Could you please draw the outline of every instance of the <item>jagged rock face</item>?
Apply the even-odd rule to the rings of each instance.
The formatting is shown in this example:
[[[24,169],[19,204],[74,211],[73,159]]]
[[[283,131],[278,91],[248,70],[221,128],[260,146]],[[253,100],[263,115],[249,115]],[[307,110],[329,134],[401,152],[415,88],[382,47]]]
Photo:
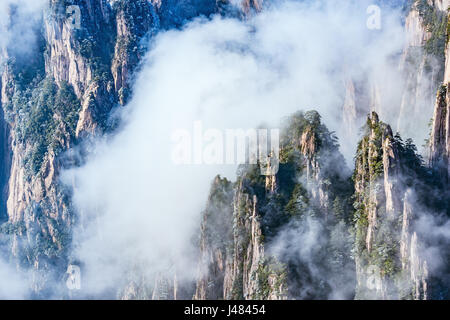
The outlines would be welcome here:
[[[92,80],[94,71],[87,60],[82,55],[76,46],[78,43],[76,36],[74,27],[69,22],[61,13],[67,9],[58,1],[52,1],[50,4],[52,14],[45,19],[45,23],[46,41],[50,50],[46,57],[46,73],[52,75],[56,82],[60,82],[65,81],[72,85],[78,97],[81,97],[87,86]],[[89,28],[87,32],[92,33],[97,33],[101,31],[97,27],[105,27],[108,23],[109,12],[105,12],[96,6],[92,7],[94,1],[78,1],[73,4],[80,6],[80,10],[83,15],[81,18],[88,22],[83,23],[83,27],[87,26],[92,26],[94,30]],[[91,11],[93,8],[100,9],[100,12]],[[95,19],[96,23],[92,25],[91,21]]]
[[[76,11],[68,12],[67,1],[49,0],[43,16],[42,24],[36,28],[36,35],[42,45],[35,50],[35,57],[28,62],[8,62],[2,70],[1,81],[1,101],[2,109],[0,127],[2,171],[0,175],[0,187],[2,191],[2,203],[6,208],[8,219],[5,229],[12,232],[12,252],[25,268],[31,267],[36,270],[43,270],[43,264],[58,264],[57,274],[63,274],[68,257],[67,249],[70,242],[70,230],[75,222],[70,203],[70,193],[59,185],[58,177],[62,166],[72,166],[76,161],[69,156],[60,159],[61,152],[69,149],[82,139],[108,131],[108,116],[115,105],[126,104],[131,93],[131,80],[146,50],[145,42],[161,28],[177,27],[196,16],[210,16],[228,4],[211,0],[189,0],[185,1],[159,0],[110,1],[106,0],[74,0],[69,3],[79,8],[79,22]],[[144,297],[142,283],[133,280],[124,292],[124,297]],[[36,137],[41,136],[46,139],[23,139],[23,132],[34,131],[38,126],[45,127],[47,132],[34,132]],[[25,106],[40,92],[49,89],[49,101],[33,100],[31,109]],[[174,284],[172,297],[185,297],[189,294]],[[158,289],[163,280],[158,280],[153,293],[145,296],[156,298],[163,296]],[[35,291],[45,297],[46,280]],[[51,108],[55,103],[52,99],[59,99],[61,111]],[[50,119],[38,111],[49,107]],[[37,120],[29,126],[23,114]],[[28,254],[24,247],[31,247],[37,255]],[[29,77],[25,79],[21,74],[25,68]],[[7,61],[9,48],[3,49]],[[256,2],[248,2],[249,6],[256,8]],[[36,123],[44,117],[45,123]],[[51,249],[44,251],[43,245]],[[67,96],[66,102],[61,95]]]
[[[400,167],[399,156],[397,151],[393,143],[393,137],[390,127],[387,127],[386,131],[386,136],[383,142],[383,157],[384,179],[384,185],[386,204],[386,212],[388,219],[395,219],[396,211],[400,206],[400,200],[397,198],[401,190],[398,190],[396,183],[398,181],[400,172],[399,171]]]
[[[444,81],[442,82],[446,83],[449,83],[450,81],[450,51],[448,45],[448,41],[447,44],[445,52],[445,64]],[[448,18],[449,19],[450,21],[450,18]]]
[[[446,37],[445,27],[447,23],[446,12],[449,4],[444,1],[435,1],[415,0],[405,22],[406,36],[406,45],[400,63],[400,68],[405,76],[405,81],[398,119],[397,126],[397,130],[406,133],[416,140],[424,138],[416,134],[413,124],[417,122],[425,123],[432,117],[432,110],[426,107],[433,104],[434,100],[434,93],[437,89],[444,76],[443,67],[444,56],[443,46],[445,46]]]
[[[390,299],[406,298],[411,296],[416,299],[427,299],[427,276],[426,263],[419,252],[417,235],[411,228],[411,222],[414,217],[414,208],[410,200],[409,192],[404,183],[402,174],[406,174],[402,160],[403,154],[399,148],[398,137],[393,137],[390,127],[379,121],[377,114],[373,112],[367,123],[367,131],[358,148],[354,173],[356,200],[355,204],[356,240],[356,266],[358,283],[357,288],[357,298]],[[399,221],[402,221],[401,228]],[[402,280],[398,281],[399,276]]]
[[[223,299],[225,290],[225,274],[229,257],[233,238],[232,233],[233,212],[232,211],[232,195],[231,183],[224,179],[217,177],[212,186],[211,192],[206,209],[203,215],[203,220],[201,226],[200,250],[199,279],[196,286],[195,299],[203,300],[206,299]]]
[[[106,0],[99,1],[75,1],[74,5],[79,6],[81,15],[81,28],[75,28],[66,17],[60,15],[66,10],[58,0],[52,3],[50,15],[45,19],[46,41],[49,49],[46,58],[46,71],[53,76],[57,83],[64,81],[72,85],[83,106],[77,129],[77,137],[87,134],[95,134],[104,129],[104,122],[114,104],[118,102],[122,104],[126,103],[130,93],[129,81],[145,51],[141,41],[145,35],[150,35],[149,30],[157,30],[159,26],[159,19],[155,12],[155,8],[147,1],[116,1],[111,6]]]
[[[51,291],[57,296],[63,294],[46,286],[52,281],[44,276],[55,266],[54,274],[64,274],[67,262],[70,233],[74,220],[67,190],[60,186],[58,178],[62,166],[71,164],[74,159],[60,158],[60,152],[71,148],[78,138],[102,133],[106,128],[108,114],[117,103],[125,103],[129,92],[129,81],[145,50],[140,44],[140,40],[154,28],[158,29],[158,18],[152,5],[147,1],[117,1],[113,3],[104,0],[76,1],[71,2],[80,9],[80,27],[75,27],[67,17],[64,2],[53,0],[48,2],[41,28],[37,28],[36,34],[43,44],[35,53],[36,58],[27,63],[13,60],[3,70],[1,81],[2,120],[0,125],[2,142],[2,171],[0,178],[2,193],[9,221],[4,228],[11,233],[11,251],[22,268],[30,267],[37,272],[34,288],[37,295],[45,297]],[[49,91],[48,101],[42,101],[32,96]],[[23,79],[22,73],[30,74],[37,80]],[[50,119],[38,110],[49,108]],[[30,133],[39,126],[43,126],[46,130]],[[31,119],[31,125],[27,124],[24,114]],[[23,131],[29,135],[28,139],[23,139]],[[27,87],[36,93],[27,93]],[[61,102],[57,105],[51,98]],[[28,99],[31,109],[25,104]],[[5,53],[7,59],[8,52],[6,48]]]
[[[256,195],[252,196],[245,192],[242,180],[233,194],[232,185],[227,180],[217,177],[213,184],[210,198],[203,219],[200,244],[201,260],[199,267],[199,279],[196,286],[195,299],[271,299],[275,300],[287,298],[285,278],[282,267],[267,260],[264,253],[264,248]]]
[[[116,19],[117,38],[115,47],[114,58],[112,64],[112,73],[114,80],[115,93],[118,95],[119,101],[122,105],[126,103],[130,88],[129,80],[132,73],[142,58],[143,52],[140,41],[145,35],[150,36],[149,31],[159,29],[159,20],[154,7],[150,5],[148,1],[142,0],[134,2],[121,2],[117,10]],[[153,5],[159,5],[157,2]]]
[[[413,7],[406,18],[405,22],[405,26],[407,38],[406,50],[411,49],[411,47],[422,47],[431,36],[430,32],[426,28],[424,21],[415,5]]]
[[[400,245],[400,256],[402,264],[402,270],[404,270],[407,277],[409,276],[413,284],[413,290],[412,295],[415,300],[421,299],[426,300],[429,298],[428,287],[429,278],[427,262],[422,259],[419,252],[417,232],[411,232],[410,227],[413,216],[413,206],[411,202],[411,191],[408,191],[405,195],[403,208],[402,227]]]
[[[399,75],[402,80],[402,86],[399,92],[400,105],[398,109],[393,110],[391,105],[384,105],[383,95],[380,89],[381,84],[375,79],[345,79],[345,99],[342,109],[342,131],[354,135],[362,124],[358,121],[371,111],[390,117],[395,130],[411,137],[417,142],[427,138],[415,127],[416,123],[426,124],[432,116],[433,112],[431,106],[435,100],[435,93],[444,77],[444,50],[446,39],[446,33],[448,1],[414,0],[410,5],[405,17],[405,42],[403,52],[398,61]]]
[[[449,162],[450,148],[449,131],[450,127],[449,112],[450,95],[448,91],[448,84],[442,86],[437,94],[436,103],[433,119],[432,130],[430,142],[430,164],[435,167],[438,167],[442,174],[444,179],[448,181],[450,171]]]
[[[226,277],[224,292],[225,299],[264,299],[281,300],[287,297],[285,278],[283,267],[269,261],[264,252],[260,219],[258,215],[258,200],[256,196],[251,197],[242,191],[242,182],[236,191],[234,203],[234,217],[233,230],[234,250],[233,259],[229,265],[230,275]]]
[[[308,185],[308,189],[310,190],[312,198],[324,211],[327,215],[329,200],[328,193],[326,189],[326,186],[323,182],[323,178],[321,174],[321,167],[317,158],[318,150],[315,149],[318,148],[318,143],[316,135],[312,129],[308,127],[308,129],[304,131],[301,137],[300,144],[300,149],[303,155],[305,160],[306,174],[306,181]]]
[[[104,128],[105,117],[107,116],[115,100],[114,96],[107,84],[103,82],[97,82],[95,81],[90,83],[81,100],[81,110],[79,114],[79,118],[76,129],[76,138],[82,138],[91,135],[95,135],[101,133]]]
[[[296,251],[303,243],[293,243],[289,245],[285,235],[295,234],[300,226],[306,224],[309,218],[316,217],[318,223],[323,223],[327,231],[322,235],[325,243],[340,222],[345,228],[345,223],[337,218],[337,210],[331,209],[333,203],[339,204],[338,197],[349,198],[352,191],[345,188],[346,182],[336,177],[336,171],[344,174],[343,157],[333,153],[337,150],[332,136],[320,122],[320,116],[315,112],[297,113],[290,118],[282,135],[279,171],[272,176],[267,177],[261,176],[260,168],[245,166],[240,168],[237,181],[233,184],[225,179],[216,178],[212,186],[207,208],[204,213],[201,229],[199,278],[197,282],[195,299],[266,299],[305,298],[316,299],[331,296],[332,285],[323,279],[310,279],[318,276],[312,274],[307,265],[321,264],[317,268],[323,272],[323,277],[336,278],[332,266],[342,264],[330,257],[337,253],[324,246],[321,257],[301,257]],[[349,259],[350,250],[338,253],[343,261]],[[311,292],[306,288],[316,286],[324,293]],[[330,181],[336,182],[343,190],[336,190]],[[271,248],[274,243],[278,251],[276,255]],[[346,279],[350,284],[352,279]]]
[[[443,178],[447,183],[450,175],[450,165],[449,161],[450,151],[450,91],[449,87],[450,79],[450,49],[447,41],[445,53],[445,65],[444,80],[437,93],[430,138],[430,165],[439,168]]]
[[[58,185],[57,179],[61,164],[56,155],[59,149],[67,148],[72,141],[73,136],[66,120],[60,117],[65,113],[62,109],[54,113],[51,119],[46,117],[47,113],[43,109],[60,106],[65,103],[70,107],[69,102],[73,102],[76,107],[74,92],[66,91],[65,85],[58,91],[52,82],[42,81],[41,84],[48,96],[59,101],[51,106],[40,99],[30,99],[29,105],[23,104],[23,99],[27,99],[24,87],[28,88],[26,81],[18,75],[13,64],[9,64],[3,71],[2,80],[2,105],[5,116],[2,120],[6,126],[5,131],[9,135],[4,137],[5,148],[2,161],[2,169],[6,171],[8,183],[2,198],[6,200],[6,210],[8,217],[8,222],[2,226],[5,232],[10,235],[11,254],[16,258],[18,267],[30,267],[34,268],[32,288],[38,292],[45,292],[51,294],[46,284],[52,280],[52,275],[47,272],[54,269],[63,270],[65,262],[63,257],[67,252],[67,246],[70,239],[69,230],[72,224],[71,210],[66,191]],[[51,128],[44,126],[44,130],[39,130],[36,125],[39,118],[48,124],[52,123],[56,126]],[[53,148],[44,150],[46,141],[41,140],[48,134],[50,139],[50,131]],[[38,131],[40,136],[26,137],[25,132]],[[68,94],[65,100],[62,96],[64,91]],[[24,115],[25,110],[31,113]],[[53,292],[57,295],[57,287]],[[35,64],[33,59],[30,64]]]

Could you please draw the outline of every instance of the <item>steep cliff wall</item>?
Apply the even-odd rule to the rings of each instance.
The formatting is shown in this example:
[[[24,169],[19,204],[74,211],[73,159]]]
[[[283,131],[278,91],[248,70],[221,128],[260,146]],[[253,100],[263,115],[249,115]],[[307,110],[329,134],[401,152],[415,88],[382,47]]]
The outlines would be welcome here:
[[[10,55],[6,47],[4,57],[7,62],[3,69],[1,85],[2,119],[1,125],[2,145],[2,172],[0,176],[8,221],[1,229],[10,236],[11,251],[21,269],[31,268],[36,274],[33,287],[35,293],[41,297],[62,296],[55,288],[51,289],[53,283],[64,284],[48,276],[62,277],[69,262],[69,249],[71,242],[71,230],[76,218],[71,208],[69,191],[61,187],[58,178],[62,168],[75,164],[75,159],[63,153],[85,136],[100,134],[109,128],[108,117],[114,105],[126,103],[130,90],[129,81],[145,51],[140,40],[152,30],[158,28],[158,18],[152,5],[147,1],[117,1],[112,4],[106,0],[68,2],[53,0],[48,2],[41,25],[34,30],[39,41],[39,48],[34,48],[32,58],[23,59],[16,55]],[[80,17],[76,11],[70,12],[68,5],[79,7]],[[80,19],[79,27],[73,19]]]
[[[200,245],[201,259],[199,266],[199,279],[196,286],[195,299],[283,299],[287,298],[286,275],[283,266],[265,255],[263,237],[261,227],[261,218],[258,212],[258,199],[256,195],[251,196],[245,189],[243,179],[238,182],[233,192],[231,183],[224,179],[217,177],[213,184],[207,208],[203,216]]]
[[[449,25],[447,25],[447,41],[445,51],[445,66],[444,79],[437,93],[429,143],[430,143],[430,164],[435,167],[438,167],[444,179],[448,184],[448,180],[450,172],[450,165],[449,161],[450,151],[450,114],[449,110],[450,102],[450,91],[449,87],[450,79],[450,51],[448,39]]]
[[[411,193],[418,192],[410,183],[408,179],[416,179],[421,165],[421,161],[409,139],[405,145],[398,135],[393,136],[391,127],[379,121],[377,113],[372,113],[367,122],[365,135],[359,144],[356,160],[354,177],[356,198],[355,205],[356,211],[354,220],[356,224],[355,231],[356,268],[358,281],[356,298],[364,299],[368,298],[379,299],[397,299],[404,298],[425,299],[429,298],[427,263],[418,249],[421,240],[417,236],[412,227],[414,217],[420,213],[411,201]]]
[[[391,73],[400,80],[392,83],[389,89],[383,86],[382,80],[369,74],[364,74],[356,78],[349,78],[344,80],[345,92],[345,99],[342,108],[342,131],[356,137],[359,128],[364,122],[364,116],[372,110],[388,118],[392,123],[394,130],[410,137],[419,145],[426,137],[426,125],[433,115],[432,106],[435,100],[435,94],[444,78],[445,55],[444,51],[447,38],[447,15],[448,1],[437,1],[416,0],[403,3],[404,21],[404,47],[400,56],[394,58],[395,62],[388,68],[397,68]],[[393,107],[393,97],[398,104]],[[423,124],[418,129],[415,124],[417,123]]]
[[[319,115],[315,112],[298,113],[286,120],[281,142],[279,171],[274,176],[264,176],[258,166],[241,166],[236,183],[217,177],[213,183],[207,207],[204,213],[201,229],[199,277],[195,295],[195,299],[271,299],[304,298],[315,299],[331,297],[335,287],[344,287],[337,269],[351,266],[350,247],[336,243],[334,248],[330,239],[338,234],[348,238],[345,219],[351,208],[343,199],[350,197],[352,190],[349,181],[345,180],[346,170],[343,158],[338,152],[335,138],[322,124]],[[299,233],[313,221],[325,229],[320,236],[323,241],[323,247],[306,248],[312,244],[289,239]],[[314,254],[302,255],[302,246]],[[351,277],[344,280],[351,286]],[[320,237],[316,234],[310,237]]]
[[[413,2],[410,10],[405,22],[406,36],[406,45],[400,63],[400,68],[405,76],[404,91],[401,102],[397,125],[397,130],[404,132],[411,136],[419,143],[417,139],[422,138],[414,132],[415,130],[412,124],[416,122],[425,123],[431,118],[432,114],[430,107],[433,104],[435,93],[444,76],[444,52],[447,35],[447,15],[448,1],[434,1],[418,0]]]

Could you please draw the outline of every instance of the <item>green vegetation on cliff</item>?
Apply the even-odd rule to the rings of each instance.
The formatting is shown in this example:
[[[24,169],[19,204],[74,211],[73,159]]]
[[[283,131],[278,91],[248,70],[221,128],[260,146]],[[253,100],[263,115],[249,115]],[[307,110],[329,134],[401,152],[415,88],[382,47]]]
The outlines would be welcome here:
[[[27,89],[23,90],[17,87],[11,103],[5,107],[10,119],[13,119],[17,141],[25,147],[28,151],[24,158],[24,164],[30,177],[37,174],[40,170],[46,155],[51,150],[57,155],[66,148],[69,142],[74,139],[76,127],[79,115],[80,103],[73,91],[73,88],[66,83],[62,83],[58,87],[50,77],[38,82],[32,82],[34,86],[30,85]]]
[[[443,11],[439,11],[435,6],[431,6],[428,0],[416,0],[416,7],[419,13],[423,20],[428,32],[430,32],[431,36],[427,41],[425,47],[426,53],[434,55],[439,58],[439,61],[444,61],[444,54],[447,40],[448,17],[447,12]]]
[[[267,299],[270,295],[283,296],[284,292],[279,292],[287,289],[290,297],[315,299],[335,296],[351,298],[353,293],[351,271],[354,267],[351,255],[352,242],[349,227],[353,209],[350,202],[353,189],[349,171],[341,154],[335,134],[327,129],[316,110],[296,113],[285,119],[280,139],[279,169],[275,177],[263,176],[259,165],[241,165],[238,170],[237,181],[233,186],[235,206],[232,227],[233,238],[228,238],[234,246],[232,250],[233,256],[239,259],[229,299],[244,299],[244,276],[248,270],[244,262],[252,257],[246,257],[253,235],[250,227],[253,222],[254,205],[256,205],[256,221],[260,229],[259,241],[267,250],[264,258],[258,262],[257,271],[249,276],[256,281],[254,298]],[[299,251],[288,249],[291,245],[295,248],[302,245],[290,237],[306,237],[311,227],[320,229],[321,245],[310,249],[310,256],[306,257]],[[227,225],[216,225],[213,219],[211,224],[218,234],[228,233]],[[274,256],[269,249],[278,243],[282,245]],[[215,183],[210,194],[220,194]],[[222,197],[217,197],[217,202],[224,206],[220,199],[230,199]],[[274,181],[276,185],[273,189],[267,186]],[[318,269],[325,278],[316,274]],[[311,289],[303,291],[302,286]]]

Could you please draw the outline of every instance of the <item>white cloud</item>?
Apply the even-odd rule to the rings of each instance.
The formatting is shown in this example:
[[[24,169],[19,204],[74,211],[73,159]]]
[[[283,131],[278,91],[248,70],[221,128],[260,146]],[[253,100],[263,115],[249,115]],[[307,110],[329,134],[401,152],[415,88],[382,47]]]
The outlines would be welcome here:
[[[42,18],[42,10],[46,2],[45,0],[0,0],[0,49],[3,49],[7,47],[15,53],[13,54],[21,54],[28,53],[34,46],[36,39],[36,35],[34,31],[35,24]],[[11,13],[14,13],[12,18]]]
[[[0,299],[25,299],[27,296],[29,288],[28,289],[28,284],[23,274],[19,272],[11,265],[0,257]]]

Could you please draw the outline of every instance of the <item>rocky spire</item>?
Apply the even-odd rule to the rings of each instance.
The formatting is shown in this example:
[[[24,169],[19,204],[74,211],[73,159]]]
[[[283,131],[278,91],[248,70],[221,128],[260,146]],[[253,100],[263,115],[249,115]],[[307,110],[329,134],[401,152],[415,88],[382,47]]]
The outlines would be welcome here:
[[[411,190],[407,188],[403,177],[411,173],[403,166],[402,158],[404,153],[398,137],[394,137],[390,126],[380,121],[377,114],[373,112],[368,118],[366,128],[366,133],[359,145],[357,153],[354,176],[356,201],[355,206],[356,237],[355,242],[356,254],[355,258],[358,282],[357,291],[357,298],[392,299],[406,298],[410,296],[419,299],[426,299],[427,276],[426,265],[418,248],[420,241],[411,226],[414,215],[414,211],[418,209],[411,200]],[[396,277],[403,277],[399,283]],[[402,221],[401,229],[397,221]]]

